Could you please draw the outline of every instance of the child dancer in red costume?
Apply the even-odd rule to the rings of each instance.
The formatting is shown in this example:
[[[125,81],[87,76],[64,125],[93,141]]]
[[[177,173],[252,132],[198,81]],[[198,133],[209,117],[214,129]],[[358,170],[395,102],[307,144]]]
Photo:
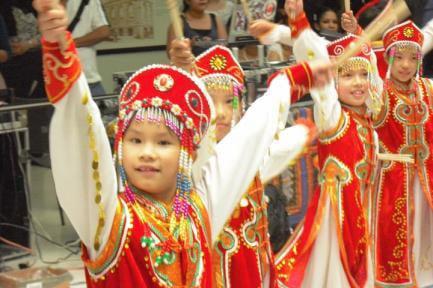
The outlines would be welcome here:
[[[364,45],[359,53],[341,64],[337,69],[336,84],[329,85],[324,91],[312,90],[311,94],[315,103],[315,120],[319,128],[318,154],[320,171],[319,178],[319,186],[312,199],[305,218],[286,245],[276,257],[276,263],[280,284],[284,287],[370,287],[373,277],[368,241],[369,237],[367,209],[372,188],[372,182],[376,160],[376,136],[373,129],[371,115],[379,110],[377,85],[373,85],[378,76],[375,68],[372,64],[372,51],[368,45]],[[354,36],[348,36],[331,43],[327,43],[312,31],[302,10],[302,1],[286,1],[287,15],[297,15],[291,23],[291,36],[309,47],[301,50],[299,45],[293,45],[296,59],[318,58],[331,56],[337,58],[344,53],[349,45],[358,39]]]
[[[382,150],[387,153],[411,155],[414,160],[414,164],[391,161],[383,163],[378,179],[378,189],[375,201],[373,222],[374,242],[375,284],[379,286],[406,287],[426,287],[433,284],[433,153],[433,88],[431,80],[419,77],[422,64],[421,48],[423,44],[423,35],[420,29],[409,20],[391,28],[384,33],[383,40],[388,64],[388,72],[383,95],[384,106],[375,124]]]
[[[268,153],[263,164],[227,223],[213,246],[213,258],[216,287],[276,287],[274,259],[270,244],[268,229],[267,204],[263,184],[282,172],[302,151],[312,138],[315,132],[314,124],[305,120],[298,123],[304,125],[296,125],[281,131],[271,145]],[[204,82],[216,108],[216,138],[218,142],[223,141],[225,137],[240,119],[242,112],[242,95],[244,88],[244,72],[228,48],[220,46],[215,46],[197,57],[194,66],[195,73]]]
[[[34,4],[39,14],[39,23],[43,36],[43,54],[47,94],[55,109],[50,130],[50,141],[53,175],[59,200],[83,243],[83,256],[88,287],[212,287],[212,276],[210,244],[222,228],[259,168],[278,128],[280,107],[289,105],[288,95],[275,93],[281,88],[278,82],[272,82],[269,93],[252,106],[238,125],[243,133],[234,133],[216,148],[215,153],[203,167],[202,177],[192,185],[192,161],[198,145],[205,134],[213,115],[207,92],[189,74],[169,66],[153,65],[137,71],[127,82],[121,91],[119,116],[115,142],[115,166],[113,165],[110,148],[98,110],[90,95],[70,34],[65,33],[67,20],[64,8],[53,1],[36,0]],[[298,83],[307,83],[317,71],[328,72],[329,65],[317,65],[315,70],[305,63],[292,68]],[[326,72],[315,78],[327,82]]]

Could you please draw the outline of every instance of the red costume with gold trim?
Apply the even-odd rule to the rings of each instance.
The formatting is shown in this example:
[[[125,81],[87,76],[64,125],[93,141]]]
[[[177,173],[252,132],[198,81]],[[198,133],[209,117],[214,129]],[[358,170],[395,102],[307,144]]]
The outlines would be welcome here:
[[[177,189],[172,208],[168,207],[139,191],[132,192],[122,166],[122,140],[125,132],[133,118],[139,122],[145,111],[152,121],[161,121],[163,115],[164,123],[181,139],[180,152],[182,154],[178,178],[189,180],[186,174],[191,171],[188,158],[205,134],[211,118],[211,108],[207,95],[198,84],[187,73],[168,66],[160,65],[149,66],[138,71],[129,79],[121,93],[119,116],[115,146],[119,169],[120,191],[115,200],[116,207],[108,239],[102,246],[102,231],[107,225],[106,215],[107,211],[102,198],[112,195],[102,195],[102,191],[109,183],[103,181],[101,174],[105,173],[99,147],[93,126],[96,120],[93,108],[83,109],[92,104],[85,85],[80,80],[85,81],[71,36],[67,33],[68,47],[62,52],[57,43],[42,42],[46,90],[52,103],[68,104],[69,111],[74,111],[76,119],[85,118],[88,126],[83,128],[88,134],[92,158],[86,159],[91,166],[91,173],[96,193],[94,197],[99,216],[93,243],[92,250],[98,252],[97,257],[91,258],[88,251],[89,247],[83,247],[83,258],[85,265],[86,278],[88,287],[212,287],[212,269],[210,243],[210,228],[209,217],[201,199],[187,182],[177,181],[182,187]],[[68,92],[85,87],[79,104],[73,102],[77,95]],[[112,165],[110,156],[108,163]]]
[[[337,125],[330,131],[322,132],[318,140],[319,176],[319,186],[312,198],[303,221],[299,225],[289,241],[276,256],[277,273],[279,284],[283,287],[309,287],[306,283],[304,275],[311,265],[311,261],[324,262],[313,267],[307,276],[315,278],[315,274],[323,273],[323,282],[309,283],[309,285],[321,285],[326,288],[330,285],[339,285],[339,287],[362,287],[366,285],[369,272],[368,231],[368,223],[366,211],[369,196],[372,190],[372,183],[375,161],[375,147],[374,132],[371,119],[363,110],[358,111],[354,108],[340,104],[335,105],[341,105],[341,114]],[[359,69],[361,65],[369,71],[371,48],[365,45],[358,54],[348,60],[349,64],[345,69]],[[328,44],[328,55],[337,57],[343,54],[345,50],[357,37],[348,36]],[[322,259],[318,256],[312,260],[313,250],[329,249],[338,245],[338,259],[331,259],[333,255],[328,255],[329,259]],[[341,269],[329,266],[341,266],[345,275],[335,275],[331,272],[314,270],[318,269],[322,270]],[[328,235],[321,239],[322,243],[317,242],[319,234]],[[324,219],[326,212],[328,221],[334,224],[325,223]],[[330,241],[337,241],[336,245],[331,245]],[[335,282],[329,282],[333,277]]]
[[[274,260],[269,238],[268,229],[267,204],[265,200],[264,189],[260,177],[257,175],[220,234],[213,248],[213,267],[215,275],[215,287],[263,287],[267,276],[269,280],[269,287],[276,287]],[[232,85],[236,87],[234,93],[237,98],[236,89],[243,89],[244,79],[244,72],[228,48],[220,46],[215,46],[197,57],[195,64],[195,72],[205,83],[207,87],[226,89]],[[288,68],[283,72],[290,76],[289,80],[292,88],[295,83],[311,88],[312,82],[311,70],[307,64],[303,63]],[[296,99],[297,93],[292,93],[292,99]]]
[[[259,169],[270,150],[276,153],[287,150],[279,148],[274,138],[277,132],[286,139],[288,135],[279,131],[280,122],[286,122],[286,111],[290,102],[290,84],[284,76],[278,77],[273,81],[266,96],[257,100],[245,114],[242,120],[237,124],[240,128],[227,136],[204,166],[200,177],[192,184],[192,154],[204,136],[213,116],[209,98],[201,84],[184,71],[164,65],[151,65],[136,72],[128,81],[121,92],[119,118],[116,128],[115,147],[117,165],[113,165],[112,153],[97,105],[91,98],[89,89],[69,35],[69,46],[63,53],[57,44],[43,42],[46,85],[55,108],[50,129],[50,148],[53,176],[59,201],[83,243],[83,250],[89,287],[141,287],[145,286],[210,287],[213,282],[211,256],[208,245],[219,233]],[[122,161],[123,135],[132,121],[144,121],[163,124],[180,138],[179,161],[176,182],[176,194],[170,207],[146,197],[147,194],[130,185]],[[308,128],[300,126],[287,128],[295,130],[296,136],[291,143],[298,148],[286,154],[297,155],[308,138]],[[307,65],[297,73],[292,73],[295,81],[312,79]],[[208,218],[203,208],[203,203],[212,216]],[[142,161],[143,156],[136,152],[137,161]],[[208,232],[207,222],[211,222],[212,233]],[[264,199],[254,198],[258,202],[262,204]],[[263,225],[261,217],[257,225]]]
[[[273,254],[271,249],[268,231],[267,204],[265,198],[263,186],[259,177],[257,177],[251,184],[247,192],[234,212],[221,233],[219,234],[218,241],[214,244],[212,256],[216,287],[251,287],[262,287],[263,285],[265,276],[269,273],[270,277],[270,287],[276,287],[274,276]]]
[[[132,205],[128,204],[121,198],[114,221],[109,241],[99,257],[94,260],[90,260],[87,251],[83,249],[83,260],[85,264],[87,287],[212,287],[212,263],[210,250],[208,245],[209,225],[207,212],[197,195],[192,195],[193,203],[191,207],[191,220],[193,235],[190,249],[185,250],[173,239],[168,230],[170,224],[165,209],[150,199],[140,199],[142,212],[146,217],[147,225],[143,225],[140,218]],[[142,236],[144,231],[149,226],[155,246],[163,245],[171,239],[174,247],[170,247],[173,252],[167,263],[157,264],[158,251],[150,253],[148,247],[143,247]]]
[[[401,287],[414,287],[422,284],[416,278],[420,268],[415,266],[418,258],[428,255],[431,260],[433,251],[429,248],[425,248],[418,256],[414,250],[414,241],[421,241],[422,234],[431,234],[432,227],[421,227],[421,234],[415,234],[415,213],[422,208],[414,203],[417,196],[424,194],[423,200],[433,207],[433,105],[432,98],[433,88],[430,80],[422,78],[414,79],[407,91],[398,87],[391,79],[387,79],[384,92],[384,107],[375,123],[381,146],[385,153],[406,154],[413,156],[414,164],[389,161],[383,163],[378,179],[378,189],[374,205],[375,216],[373,221],[374,229],[374,257],[376,273],[376,285],[381,286],[391,285]],[[423,34],[410,20],[391,28],[384,35],[384,44],[387,53],[395,53],[390,49],[399,49],[401,44],[405,47],[410,43],[419,53],[423,42]],[[419,181],[422,192],[415,189],[415,181]],[[424,214],[419,216],[427,220],[430,216]]]

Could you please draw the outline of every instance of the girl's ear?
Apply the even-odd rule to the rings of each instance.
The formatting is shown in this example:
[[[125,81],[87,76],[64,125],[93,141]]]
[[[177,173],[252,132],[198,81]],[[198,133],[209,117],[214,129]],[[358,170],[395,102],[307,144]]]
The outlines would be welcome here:
[[[194,150],[192,154],[192,159],[194,163],[197,158],[197,152]]]
[[[316,31],[320,31],[320,27],[319,23],[315,22],[314,25],[314,29],[315,27]]]

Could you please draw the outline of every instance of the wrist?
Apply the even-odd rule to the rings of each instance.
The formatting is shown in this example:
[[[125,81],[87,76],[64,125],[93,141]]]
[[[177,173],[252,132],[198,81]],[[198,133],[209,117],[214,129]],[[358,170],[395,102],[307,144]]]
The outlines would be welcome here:
[[[311,69],[308,63],[306,62],[301,62],[301,63],[291,66],[285,69],[285,72],[287,76],[290,83],[291,87],[301,86],[308,90],[312,89],[313,81],[313,74]]]
[[[289,25],[291,29],[291,34],[293,38],[297,38],[300,34],[300,33],[306,29],[310,28],[310,25],[307,17],[306,16],[305,12],[303,12],[298,15],[297,15],[295,19],[289,21]]]

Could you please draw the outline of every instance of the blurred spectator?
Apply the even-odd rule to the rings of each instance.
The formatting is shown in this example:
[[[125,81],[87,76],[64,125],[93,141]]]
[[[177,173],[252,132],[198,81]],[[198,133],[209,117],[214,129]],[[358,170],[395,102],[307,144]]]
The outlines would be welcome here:
[[[101,82],[101,77],[97,69],[96,52],[95,45],[105,40],[108,40],[111,35],[111,32],[104,12],[100,0],[66,0],[67,11],[70,23],[68,29],[72,33],[84,71],[86,78],[93,96],[104,95],[106,94],[103,86]]]
[[[326,30],[334,32],[338,32],[339,30],[339,15],[337,11],[332,8],[326,6],[322,6],[321,8],[320,6],[314,16],[314,27],[319,33],[323,31],[324,30]]]
[[[183,13],[181,16],[183,24],[183,36],[192,40],[192,53],[196,56],[207,50],[209,48],[220,41],[227,41],[227,34],[226,29],[221,19],[214,14],[206,12],[208,1],[196,0],[183,0]],[[168,29],[167,38],[167,53],[171,47],[171,42],[175,37],[174,30],[171,23]]]
[[[37,27],[37,20],[33,9],[31,0],[2,0],[1,10],[0,11],[5,20],[8,31],[9,39],[13,55],[9,62],[4,64],[3,73],[7,86],[15,89],[15,92],[18,97],[29,98],[45,98],[45,92],[43,83],[42,68],[42,59],[39,41],[40,37]]]

